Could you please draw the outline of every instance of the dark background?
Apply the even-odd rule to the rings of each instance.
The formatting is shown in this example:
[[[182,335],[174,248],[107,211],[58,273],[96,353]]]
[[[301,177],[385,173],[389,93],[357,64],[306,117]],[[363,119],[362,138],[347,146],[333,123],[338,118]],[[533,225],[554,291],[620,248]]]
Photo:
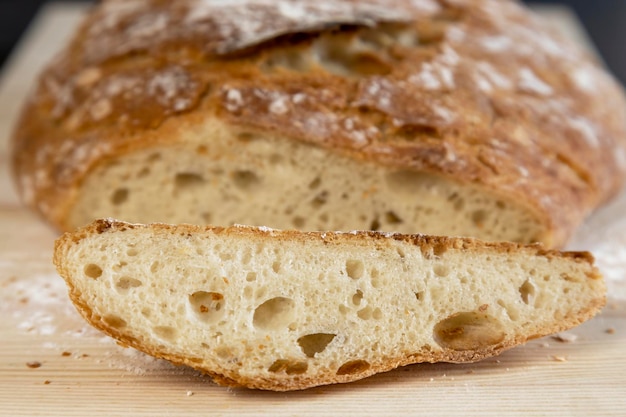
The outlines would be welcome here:
[[[626,85],[626,0],[558,0],[547,1],[533,0],[528,3],[547,3],[568,5],[575,11],[610,70]],[[0,69],[35,14],[45,0],[0,0]],[[89,0],[73,0],[73,2],[85,2]]]

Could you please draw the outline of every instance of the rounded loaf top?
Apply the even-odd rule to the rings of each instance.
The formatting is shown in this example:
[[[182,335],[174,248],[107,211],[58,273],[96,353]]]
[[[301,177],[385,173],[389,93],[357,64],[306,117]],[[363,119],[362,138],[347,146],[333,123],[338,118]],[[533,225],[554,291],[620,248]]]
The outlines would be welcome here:
[[[56,223],[62,223],[64,206],[82,179],[98,162],[149,144],[184,141],[184,135],[160,134],[169,125],[189,126],[209,114],[231,125],[271,132],[380,164],[430,172],[481,186],[523,202],[546,217],[557,242],[563,242],[581,220],[620,189],[626,172],[626,106],[621,88],[590,54],[545,27],[541,21],[516,2],[491,0],[299,0],[181,0],[174,2],[155,0],[106,0],[93,8],[66,49],[45,69],[17,127],[13,144],[16,179],[23,198]]]

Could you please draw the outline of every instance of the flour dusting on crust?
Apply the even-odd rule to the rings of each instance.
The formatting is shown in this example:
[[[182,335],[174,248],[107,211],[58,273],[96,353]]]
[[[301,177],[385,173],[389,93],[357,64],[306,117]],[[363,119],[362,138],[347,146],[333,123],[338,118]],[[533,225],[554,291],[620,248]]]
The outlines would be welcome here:
[[[96,6],[66,51],[45,72],[15,140],[17,182],[22,185],[24,197],[48,216],[57,209],[59,222],[87,172],[104,159],[120,157],[150,144],[179,145],[186,136],[164,128],[180,126],[180,132],[213,118],[239,131],[248,129],[314,145],[395,169],[423,171],[485,188],[513,204],[529,208],[556,234],[555,242],[562,243],[580,222],[621,188],[626,170],[626,103],[616,83],[585,51],[554,33],[517,2],[502,0],[320,0],[182,0],[174,2],[151,0],[108,0]]]

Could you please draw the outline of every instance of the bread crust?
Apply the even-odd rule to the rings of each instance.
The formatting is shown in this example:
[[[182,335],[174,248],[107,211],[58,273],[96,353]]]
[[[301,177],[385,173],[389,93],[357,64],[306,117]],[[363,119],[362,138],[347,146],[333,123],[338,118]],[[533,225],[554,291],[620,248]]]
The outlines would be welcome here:
[[[221,385],[279,391],[306,389],[317,385],[350,382],[406,365],[424,362],[446,362],[459,363],[479,361],[499,354],[506,350],[533,339],[574,327],[593,317],[606,304],[605,289],[602,276],[594,266],[593,256],[587,252],[562,252],[546,249],[541,245],[524,245],[502,242],[485,242],[471,238],[461,238],[420,235],[409,235],[362,231],[346,232],[307,232],[290,230],[286,231],[245,226],[219,227],[214,226],[151,224],[132,224],[111,219],[101,219],[75,232],[66,233],[55,242],[54,262],[60,274],[67,282],[71,299],[79,311],[90,324],[116,339],[123,345],[133,347],[153,356],[166,359],[176,364],[190,366],[207,374]],[[532,336],[516,335],[497,344],[470,350],[444,349],[440,351],[399,352],[393,357],[382,357],[376,362],[371,362],[368,368],[358,372],[341,375],[334,372],[313,377],[296,376],[267,378],[251,378],[240,375],[222,375],[198,358],[173,354],[150,343],[131,337],[112,326],[94,312],[81,293],[73,284],[71,274],[64,261],[71,247],[95,234],[117,233],[135,229],[150,229],[150,233],[169,235],[189,235],[208,233],[243,236],[248,241],[263,241],[269,238],[287,243],[297,241],[309,242],[319,240],[330,246],[335,245],[376,247],[389,245],[394,241],[401,241],[420,248],[423,253],[431,253],[436,256],[450,249],[462,249],[470,254],[486,250],[495,252],[517,254],[524,253],[530,257],[566,258],[583,265],[587,279],[596,281],[597,285],[590,286],[590,301],[579,310],[553,322],[551,327],[530,323],[525,324],[525,333]]]
[[[616,194],[621,187],[626,169],[626,104],[620,87],[587,53],[553,33],[516,2],[483,0],[445,1],[317,1],[305,2],[252,0],[218,8],[210,2],[139,0],[128,2],[111,0],[100,3],[87,17],[70,44],[43,73],[18,122],[12,142],[13,173],[22,198],[60,229],[68,229],[67,218],[82,182],[94,168],[135,150],[183,142],[184,132],[214,118],[238,131],[270,133],[394,168],[429,172],[464,183],[473,183],[533,211],[545,226],[544,244],[560,247],[589,213]],[[286,56],[308,57],[305,63],[274,65]],[[343,58],[333,55],[333,45],[351,46]]]

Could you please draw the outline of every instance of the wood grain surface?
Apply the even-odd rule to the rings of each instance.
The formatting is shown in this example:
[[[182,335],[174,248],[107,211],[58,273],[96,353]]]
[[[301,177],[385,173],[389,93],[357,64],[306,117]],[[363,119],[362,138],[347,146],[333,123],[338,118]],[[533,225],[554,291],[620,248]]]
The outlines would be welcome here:
[[[601,315],[559,338],[549,337],[537,340],[480,363],[464,365],[440,364],[413,365],[346,385],[327,386],[294,393],[275,393],[218,387],[209,379],[188,368],[175,366],[122,347],[85,324],[68,300],[63,282],[57,275],[51,262],[52,246],[56,235],[30,211],[20,207],[8,173],[7,140],[19,108],[37,73],[62,44],[85,9],[76,5],[57,3],[44,9],[0,78],[0,416],[198,416],[202,415],[251,416],[375,415],[380,416],[626,416],[626,303],[613,296]],[[559,9],[546,12],[556,24],[569,30],[575,25],[570,14]]]

